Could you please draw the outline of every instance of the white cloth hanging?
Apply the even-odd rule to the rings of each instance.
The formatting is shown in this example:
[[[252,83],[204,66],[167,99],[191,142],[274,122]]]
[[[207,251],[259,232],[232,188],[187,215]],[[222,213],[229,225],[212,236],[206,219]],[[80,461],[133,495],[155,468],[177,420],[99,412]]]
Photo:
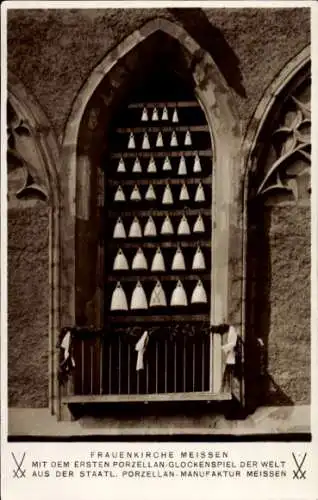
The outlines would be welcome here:
[[[66,334],[65,334],[61,343],[61,348],[65,349],[64,350],[64,359],[67,359],[69,356],[70,346],[71,336],[71,332],[69,331],[68,330]]]
[[[70,355],[71,339],[71,332],[68,330],[66,334],[64,336],[61,343],[60,347],[64,349],[64,361],[65,361],[70,357],[70,358],[72,366],[75,367],[75,362],[73,356],[69,357],[71,356]]]
[[[138,354],[137,353],[136,371],[138,371],[144,369],[144,355],[148,341],[148,331],[145,331],[142,335],[140,339],[138,341],[135,346],[135,350],[136,350]]]
[[[226,361],[225,361],[227,365],[234,365],[235,363],[235,348],[237,341],[238,335],[237,330],[232,324],[229,328],[227,339],[227,343],[222,346],[222,349],[226,356]]]

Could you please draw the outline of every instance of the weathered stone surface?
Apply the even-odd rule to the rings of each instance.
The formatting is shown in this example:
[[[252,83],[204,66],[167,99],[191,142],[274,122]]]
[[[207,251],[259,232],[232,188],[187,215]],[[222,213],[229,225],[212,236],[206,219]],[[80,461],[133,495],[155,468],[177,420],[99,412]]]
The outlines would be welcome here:
[[[270,304],[268,340],[268,372],[282,391],[290,398],[293,403],[309,403],[310,399],[310,273],[311,269],[310,256],[310,216],[308,208],[290,207],[272,207],[268,214],[270,219],[269,228],[269,268],[270,272],[268,277],[270,284],[269,300]],[[268,398],[272,400],[273,393],[271,391]]]
[[[8,12],[8,68],[26,84],[38,100],[54,126],[57,135],[61,136],[75,96],[93,69],[107,53],[120,41],[152,18],[160,16],[180,24],[194,39],[200,45],[209,52],[223,73],[229,85],[234,91],[235,98],[242,121],[246,124],[251,116],[265,88],[288,61],[310,42],[310,10],[298,9],[134,9],[129,10],[117,9],[79,10],[75,9],[61,10],[12,10]]]
[[[36,208],[13,210],[8,213],[8,366],[9,388],[9,405],[23,407],[48,407],[48,329],[49,307],[49,288],[48,275],[49,271],[48,250],[48,210],[46,206],[38,204]]]

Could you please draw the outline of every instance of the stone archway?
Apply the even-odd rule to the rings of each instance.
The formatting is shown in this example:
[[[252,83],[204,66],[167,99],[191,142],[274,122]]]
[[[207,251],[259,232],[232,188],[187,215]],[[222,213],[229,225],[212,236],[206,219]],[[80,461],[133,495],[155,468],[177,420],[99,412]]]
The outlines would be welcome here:
[[[87,153],[88,145],[94,135],[98,139],[98,122],[101,115],[106,116],[106,123],[111,117],[119,101],[125,93],[125,86],[131,75],[137,74],[140,69],[139,61],[151,40],[156,44],[156,37],[161,36],[166,40],[172,40],[178,45],[182,55],[183,62],[193,79],[197,98],[205,113],[213,143],[215,163],[213,173],[213,214],[214,228],[212,238],[213,253],[212,278],[213,296],[211,322],[219,324],[228,321],[229,313],[230,249],[230,217],[238,212],[236,207],[239,199],[238,188],[238,170],[234,168],[239,158],[240,124],[230,90],[220,72],[209,54],[200,48],[193,38],[178,25],[160,18],[152,20],[131,34],[109,53],[93,71],[76,98],[65,131],[62,152],[63,168],[61,173],[62,209],[61,320],[62,324],[75,324],[77,319],[76,306],[76,243],[78,230],[82,230],[96,245],[97,235],[83,228],[91,228],[94,224],[90,223],[92,195],[97,201],[103,198],[102,181],[94,173],[96,169]],[[217,333],[214,337],[214,351],[213,370],[217,373],[221,373],[220,362],[221,337]],[[219,376],[215,376],[215,392],[219,391],[221,381]],[[99,299],[95,296],[93,309],[98,309]]]

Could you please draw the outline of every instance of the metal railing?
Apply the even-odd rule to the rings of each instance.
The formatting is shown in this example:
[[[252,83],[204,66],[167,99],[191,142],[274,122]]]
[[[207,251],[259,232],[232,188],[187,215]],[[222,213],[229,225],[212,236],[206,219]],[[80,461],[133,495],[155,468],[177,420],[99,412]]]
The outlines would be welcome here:
[[[140,370],[136,369],[137,357],[136,344],[141,336],[119,333],[84,329],[73,332],[70,352],[74,363],[70,372],[66,392],[75,396],[112,395],[146,395],[206,392],[210,390],[210,346],[211,338],[209,334],[173,335],[161,331],[155,334],[150,334],[143,358],[144,368]]]

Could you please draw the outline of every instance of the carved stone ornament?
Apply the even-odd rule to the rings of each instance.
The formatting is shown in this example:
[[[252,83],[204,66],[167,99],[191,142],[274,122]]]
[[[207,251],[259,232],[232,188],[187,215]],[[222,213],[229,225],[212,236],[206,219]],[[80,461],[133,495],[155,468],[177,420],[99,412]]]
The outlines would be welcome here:
[[[290,96],[283,107],[279,122],[281,125],[275,129],[272,135],[272,150],[268,155],[266,170],[266,174],[259,186],[257,191],[257,195],[268,195],[276,193],[287,194],[292,194],[293,198],[295,202],[309,198],[310,194],[311,143],[311,120],[310,101],[308,97],[310,87],[310,83],[308,82],[304,92],[298,93]]]
[[[19,199],[29,198],[38,199],[46,201],[48,198],[48,192],[46,174],[44,170],[34,133],[30,124],[15,111],[9,102],[8,104],[7,119],[7,157],[8,179],[8,194]]]

